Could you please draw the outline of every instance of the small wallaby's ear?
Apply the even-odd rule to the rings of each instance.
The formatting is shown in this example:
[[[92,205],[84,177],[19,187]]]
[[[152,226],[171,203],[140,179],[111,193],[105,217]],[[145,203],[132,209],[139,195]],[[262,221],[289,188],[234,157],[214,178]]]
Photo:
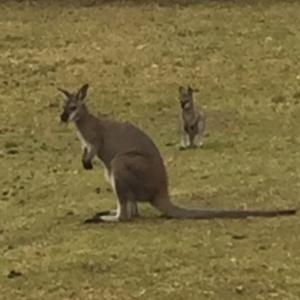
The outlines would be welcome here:
[[[90,85],[86,84],[82,86],[77,93],[77,99],[81,101],[82,101],[86,98],[87,94],[87,89],[88,91],[89,86]]]
[[[59,88],[58,87],[58,91],[62,92],[67,98],[70,98],[71,94],[67,91],[63,89]]]
[[[179,89],[178,90],[181,95],[184,91],[186,89],[182,86],[179,86]]]
[[[193,89],[188,85],[187,91],[190,96],[194,95],[193,94]]]

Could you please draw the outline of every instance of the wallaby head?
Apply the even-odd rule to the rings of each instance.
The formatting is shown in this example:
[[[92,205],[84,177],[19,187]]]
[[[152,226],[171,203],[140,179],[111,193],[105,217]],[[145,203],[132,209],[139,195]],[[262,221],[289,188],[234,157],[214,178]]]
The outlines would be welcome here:
[[[59,88],[57,89],[62,92],[66,97],[63,108],[63,112],[62,112],[60,117],[62,122],[66,123],[70,121],[76,122],[77,121],[86,113],[87,109],[87,108],[84,103],[84,99],[86,98],[87,92],[89,85],[85,84],[75,93],[71,93],[66,90]]]
[[[193,90],[188,84],[187,88],[185,88],[182,86],[179,87],[179,99],[180,105],[183,111],[184,110],[188,110],[193,109]]]

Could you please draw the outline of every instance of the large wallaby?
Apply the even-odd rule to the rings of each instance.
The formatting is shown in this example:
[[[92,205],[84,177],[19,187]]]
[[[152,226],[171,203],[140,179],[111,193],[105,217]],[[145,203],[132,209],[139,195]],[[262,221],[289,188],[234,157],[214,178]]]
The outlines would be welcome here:
[[[90,113],[84,101],[89,85],[85,83],[76,94],[62,89],[58,89],[65,94],[66,98],[61,116],[61,121],[66,123],[70,121],[74,123],[78,135],[83,145],[82,164],[85,169],[93,169],[92,161],[95,156],[99,158],[106,170],[107,178],[110,182],[117,199],[117,209],[99,212],[91,219],[86,220],[86,222],[101,222],[126,221],[138,216],[137,202],[148,202],[162,213],[165,217],[178,218],[195,218],[200,219],[223,218],[244,218],[250,216],[258,216],[269,217],[281,215],[292,215],[296,214],[296,209],[275,209],[267,211],[261,210],[221,210],[215,209],[209,210],[197,208],[187,208],[178,206],[172,203],[169,195],[167,174],[161,154],[151,138],[133,124],[126,122],[121,122],[105,117],[97,117]]]
[[[181,151],[189,147],[203,147],[203,138],[206,122],[206,117],[203,111],[198,108],[194,103],[193,94],[193,90],[189,85],[186,90],[183,86],[179,86],[179,100],[181,108],[181,121],[180,128],[181,140],[179,148]]]

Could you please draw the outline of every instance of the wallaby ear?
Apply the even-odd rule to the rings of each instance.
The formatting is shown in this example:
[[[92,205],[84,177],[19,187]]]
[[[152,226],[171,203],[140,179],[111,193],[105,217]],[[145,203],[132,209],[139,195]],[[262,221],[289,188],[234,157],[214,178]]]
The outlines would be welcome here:
[[[184,91],[186,89],[182,86],[179,86],[179,89],[178,90],[181,95]]]
[[[193,89],[188,85],[187,91],[190,96],[194,95],[193,94]]]
[[[82,86],[77,93],[77,99],[81,101],[82,101],[86,98],[87,94],[87,89],[88,91],[89,86],[90,85],[86,84]]]
[[[57,89],[64,94],[67,98],[70,98],[71,94],[67,91],[63,89],[59,88]]]

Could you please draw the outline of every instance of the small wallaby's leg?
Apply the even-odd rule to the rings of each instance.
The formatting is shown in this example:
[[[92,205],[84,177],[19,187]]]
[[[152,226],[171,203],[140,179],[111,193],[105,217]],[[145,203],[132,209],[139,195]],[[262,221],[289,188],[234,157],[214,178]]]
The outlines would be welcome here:
[[[201,134],[197,134],[195,138],[195,145],[197,148],[201,148],[203,145],[203,135]]]
[[[89,170],[93,169],[92,159],[95,157],[95,153],[96,154],[94,149],[89,149],[86,147],[83,148],[82,159],[82,164],[84,169]]]
[[[203,146],[203,142],[204,126],[205,126],[204,121],[199,121],[197,124],[197,134],[195,138],[195,143],[196,147],[200,148],[201,147]]]
[[[190,146],[190,139],[188,134],[183,130],[181,132],[181,139],[179,147],[180,150],[183,150]]]
[[[194,141],[195,143],[195,134],[194,133],[190,133],[188,134],[189,142],[189,146],[192,148],[196,147],[195,146]]]

